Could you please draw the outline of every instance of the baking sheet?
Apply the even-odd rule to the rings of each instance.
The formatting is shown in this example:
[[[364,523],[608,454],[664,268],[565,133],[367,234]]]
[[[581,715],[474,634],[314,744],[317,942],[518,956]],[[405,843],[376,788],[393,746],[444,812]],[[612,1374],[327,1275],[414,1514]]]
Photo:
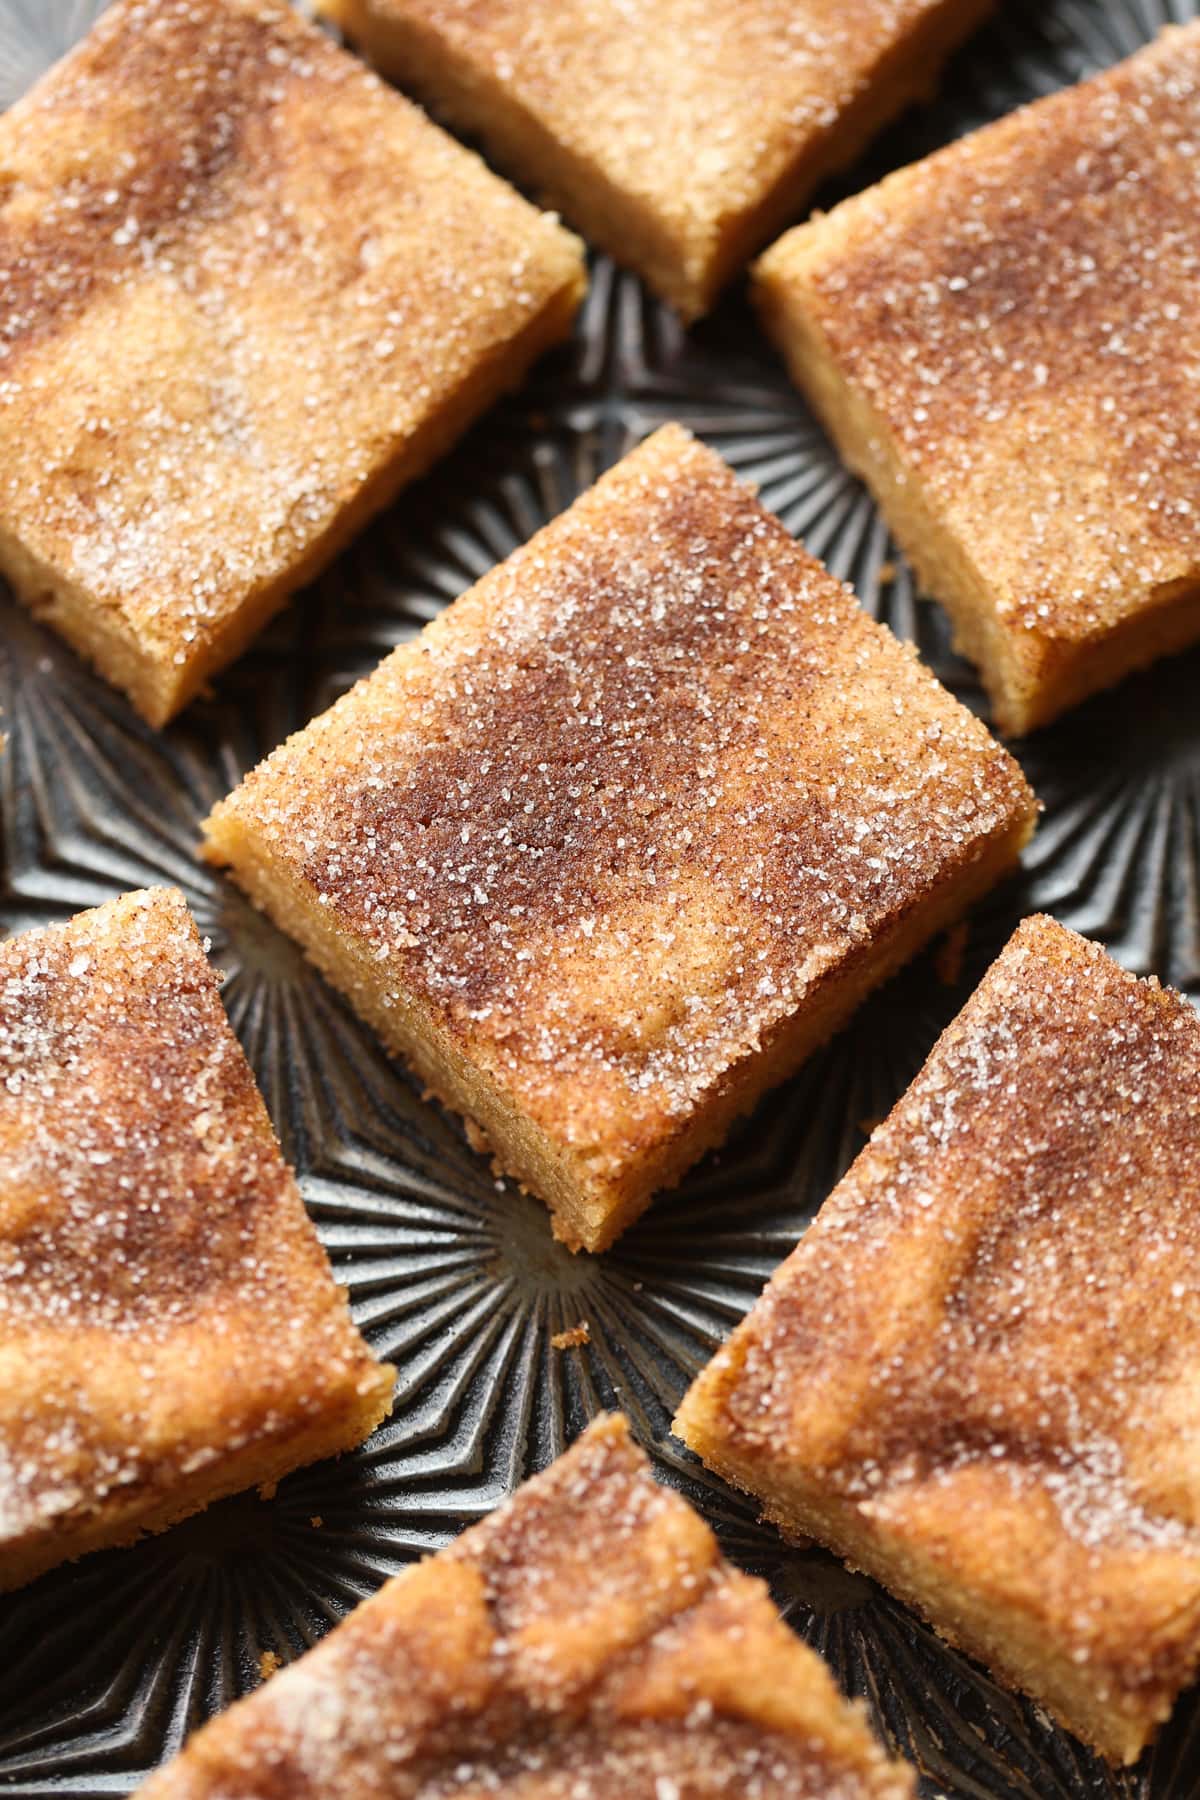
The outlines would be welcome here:
[[[373,1347],[401,1368],[396,1413],[359,1454],[290,1477],[271,1500],[240,1496],[136,1548],[95,1556],[0,1601],[0,1793],[97,1796],[126,1793],[201,1720],[259,1682],[263,1652],[289,1660],[410,1558],[442,1546],[550,1460],[598,1409],[622,1406],[663,1472],[703,1509],[735,1562],[766,1576],[791,1622],[867,1702],[885,1736],[921,1770],[923,1794],[957,1800],[1191,1800],[1200,1790],[1200,1701],[1185,1698],[1153,1754],[1133,1771],[1109,1772],[1029,1705],[1004,1693],[875,1587],[822,1553],[791,1550],[668,1438],[669,1417],[688,1380],[749,1304],[1025,912],[1040,908],[1105,943],[1129,969],[1156,973],[1200,1000],[1200,653],[1159,666],[1017,747],[1047,812],[1021,877],[977,910],[957,980],[929,953],[868,1004],[845,1033],[604,1256],[574,1258],[552,1240],[545,1208],[495,1180],[454,1124],[429,1104],[287,942],[193,854],[200,818],[244,771],[547,519],[657,423],[677,418],[709,440],[877,615],[909,639],[967,704],[984,709],[972,672],[950,653],[943,618],[915,589],[865,492],[845,474],[736,294],[689,335],[631,278],[601,259],[575,338],[343,556],[177,724],[158,735],[0,592],[0,706],[10,745],[0,764],[0,931],[48,922],[147,882],[180,884],[227,975],[224,996],[325,1242]],[[1129,54],[1165,24],[1195,15],[1197,0],[1012,0],[951,66],[940,98],[892,129],[825,203],[1009,107]],[[0,0],[0,103],[11,99],[92,22],[97,0]],[[550,1336],[586,1321],[588,1345],[559,1352]]]

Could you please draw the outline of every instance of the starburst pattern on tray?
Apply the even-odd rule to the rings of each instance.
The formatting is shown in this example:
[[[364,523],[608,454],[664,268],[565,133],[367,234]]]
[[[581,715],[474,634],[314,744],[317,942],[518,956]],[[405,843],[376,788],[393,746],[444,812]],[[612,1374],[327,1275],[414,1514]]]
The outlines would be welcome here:
[[[601,1259],[573,1258],[552,1240],[544,1208],[496,1180],[454,1122],[426,1101],[292,947],[193,854],[200,818],[245,770],[565,504],[662,419],[679,418],[714,443],[813,548],[972,705],[982,704],[972,673],[952,655],[942,614],[920,599],[863,489],[845,473],[736,298],[689,335],[627,275],[600,261],[579,330],[431,476],[379,520],[168,733],[157,735],[7,599],[0,599],[0,930],[43,923],[148,881],[182,886],[226,976],[224,997],[361,1327],[401,1367],[395,1415],[359,1453],[291,1476],[271,1499],[243,1495],[131,1550],[105,1553],[0,1601],[0,1793],[102,1795],[127,1792],[194,1724],[262,1678],[261,1658],[291,1658],[397,1567],[441,1545],[554,1456],[600,1408],[622,1405],[668,1478],[700,1505],[736,1562],[766,1576],[786,1613],[921,1770],[924,1794],[967,1800],[1187,1800],[1200,1783],[1200,1706],[1185,1701],[1147,1764],[1110,1773],[1024,1703],[1002,1693],[873,1586],[819,1553],[791,1549],[668,1437],[669,1417],[688,1380],[752,1299],[1004,941],[1020,913],[1038,905],[1108,943],[1123,961],[1200,994],[1200,659],[1182,658],[1091,704],[1020,749],[1048,812],[1024,879],[980,908],[966,943],[928,954],[864,1008],[848,1030]],[[1162,25],[1195,13],[1194,0],[1013,0],[956,60],[944,99],[887,133],[852,186],[982,120],[1131,51]],[[12,97],[92,21],[99,0],[0,0],[0,102]],[[582,1325],[587,1341],[554,1345]]]
[[[1026,769],[1046,808],[1046,818],[1026,857],[1031,901],[1080,931],[1103,942],[1124,965],[1140,974],[1155,973],[1200,1003],[1200,720],[1195,699],[1200,687],[1200,652],[1194,651],[1159,665],[1095,698],[1066,719],[1032,738],[1022,754]]]

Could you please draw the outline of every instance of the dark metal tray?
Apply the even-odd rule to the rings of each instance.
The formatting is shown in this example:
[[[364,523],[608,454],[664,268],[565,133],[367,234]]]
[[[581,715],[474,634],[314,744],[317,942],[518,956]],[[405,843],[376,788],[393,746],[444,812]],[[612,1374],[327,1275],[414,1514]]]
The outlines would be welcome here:
[[[1023,912],[1039,907],[1106,943],[1126,966],[1200,993],[1200,654],[1169,661],[1018,747],[1047,812],[1022,876],[976,913],[960,979],[946,986],[928,954],[862,1010],[849,1029],[604,1257],[572,1257],[552,1240],[544,1207],[496,1184],[456,1127],[418,1093],[292,947],[193,855],[200,818],[245,770],[566,503],[632,442],[661,421],[678,418],[712,441],[796,532],[971,705],[983,705],[970,671],[950,653],[941,615],[915,593],[867,495],[844,472],[736,296],[687,336],[631,277],[600,260],[576,338],[340,560],[180,722],[160,736],[0,593],[0,706],[10,745],[0,761],[0,932],[63,917],[141,883],[178,882],[228,974],[224,996],[360,1325],[401,1371],[395,1415],[359,1454],[294,1475],[269,1502],[243,1495],[135,1548],[91,1557],[0,1601],[0,1791],[16,1795],[122,1795],[208,1715],[257,1682],[264,1650],[288,1660],[410,1558],[442,1546],[563,1448],[597,1409],[622,1406],[665,1474],[701,1506],[737,1563],[767,1576],[790,1621],[867,1701],[885,1735],[921,1769],[923,1794],[955,1800],[1039,1800],[1107,1796],[1184,1800],[1200,1794],[1200,1696],[1185,1698],[1154,1752],[1131,1772],[1109,1772],[1030,1705],[1009,1697],[872,1585],[820,1553],[791,1550],[670,1440],[668,1420],[688,1380],[755,1296],[863,1140],[863,1127],[888,1109]],[[951,65],[940,100],[896,126],[838,191],[853,189],[990,116],[1129,53],[1167,23],[1194,15],[1198,0],[1002,0],[998,19]],[[92,22],[100,0],[0,0],[0,103],[11,99]],[[550,1334],[586,1319],[588,1347],[555,1351]]]

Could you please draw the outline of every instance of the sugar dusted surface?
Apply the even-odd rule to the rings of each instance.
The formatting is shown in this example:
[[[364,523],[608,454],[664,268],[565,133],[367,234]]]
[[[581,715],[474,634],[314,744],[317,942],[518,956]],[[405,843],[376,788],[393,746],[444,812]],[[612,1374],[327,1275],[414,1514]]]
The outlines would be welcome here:
[[[615,1168],[679,1128],[743,1059],[756,1053],[825,981],[851,970],[882,931],[922,904],[941,880],[1028,813],[1032,802],[1016,766],[973,718],[794,541],[712,453],[674,427],[663,430],[247,779],[226,805],[276,869],[314,895],[375,962],[385,996],[419,995],[479,1065],[558,1141]]]
[[[1200,322],[1194,300],[1200,276],[1200,27],[1176,30],[1097,80],[1049,97],[888,180],[782,241],[769,255],[771,282],[800,284],[839,370],[882,416],[934,508],[987,582],[1004,625],[1015,636],[1077,644],[1111,628],[1165,590],[1200,583],[1200,484],[1194,447],[1200,423]]]
[[[411,22],[472,67],[476,84],[495,84],[571,153],[601,172],[605,182],[668,221],[700,270],[725,222],[755,208],[803,151],[835,128],[844,112],[874,82],[881,64],[938,8],[938,0],[656,0],[653,6],[630,4],[630,0],[558,0],[551,7],[534,0],[368,0],[365,16]]]
[[[1200,1358],[1200,1021],[1182,997],[1126,974],[1100,949],[1044,917],[1026,921],[731,1341],[706,1372],[684,1410],[704,1415],[704,1436],[774,1492],[792,1477],[853,1506],[888,1554],[921,1557],[977,1600],[1023,1608],[1046,1648],[1087,1669],[1099,1698],[1170,1703],[1200,1657],[1200,1499],[1196,1413]]]
[[[304,1431],[327,1412],[351,1412],[382,1376],[354,1327],[283,1159],[181,894],[151,889],[0,946],[0,1575],[4,1552],[52,1538],[133,1497],[160,1504],[176,1480],[211,1467],[215,1487],[232,1452]]]
[[[315,1650],[206,1730],[144,1790],[145,1800],[266,1800],[300,1792],[432,1800],[500,1794],[526,1800],[683,1800],[904,1800],[914,1792],[909,1772],[885,1760],[858,1711],[842,1699],[820,1661],[782,1624],[763,1586],[724,1565],[711,1532],[680,1498],[657,1486],[619,1418],[599,1421],[559,1462],[441,1555],[388,1584]]]
[[[397,94],[276,0],[118,0],[82,45],[0,121],[0,526],[38,566],[81,590],[96,608],[117,608],[130,631],[167,666],[186,667],[206,638],[238,612],[250,591],[282,576],[487,358],[501,352],[579,270],[574,243]]]

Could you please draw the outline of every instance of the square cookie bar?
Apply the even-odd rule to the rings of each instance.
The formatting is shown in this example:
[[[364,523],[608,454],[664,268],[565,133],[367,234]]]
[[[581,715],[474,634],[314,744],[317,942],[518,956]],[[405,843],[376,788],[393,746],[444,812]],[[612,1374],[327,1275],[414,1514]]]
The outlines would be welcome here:
[[[0,1589],[21,1584],[56,1563],[160,1529],[216,1499],[359,1443],[390,1409],[394,1372],[374,1359],[355,1328],[280,1150],[182,896],[175,889],[135,892],[61,925],[20,935],[0,945]]]
[[[1049,97],[908,168],[781,239],[757,264],[756,293],[767,326],[849,464],[865,477],[926,588],[948,608],[960,647],[979,665],[1002,730],[1024,734],[1135,668],[1200,637],[1200,477],[1194,447],[1200,425],[1200,315],[1194,302],[1200,262],[1200,23],[1174,32],[1097,79]]]
[[[1026,920],[756,1305],[686,1396],[675,1428],[714,1470],[760,1498],[772,1520],[826,1543],[923,1612],[939,1631],[1033,1697],[1113,1761],[1134,1760],[1200,1662],[1200,1023],[1183,997],[1126,974],[1101,949],[1042,916]]]
[[[446,1550],[391,1580],[306,1656],[198,1732],[183,1751],[141,1790],[142,1800],[266,1800],[284,1793],[421,1800],[510,1796],[515,1800],[751,1800],[910,1800],[916,1789],[909,1769],[883,1755],[858,1707],[842,1698],[822,1662],[782,1622],[762,1584],[724,1563],[712,1533],[681,1497],[657,1485],[620,1416],[598,1420],[564,1456]]]
[[[583,289],[580,246],[411,106],[278,0],[117,0],[82,44],[0,120],[0,566],[24,601],[128,694],[150,724],[164,724],[374,512],[443,450],[547,345],[565,335]]]
[[[707,310],[726,281],[792,217],[826,174],[851,160],[886,121],[932,90],[944,59],[991,10],[991,0],[662,0],[634,8],[620,0],[514,0],[481,6],[474,0],[319,0],[382,70],[429,98],[447,117],[482,137],[499,162],[553,201],[592,241],[635,269],[688,320]]]
[[[665,427],[248,777],[207,821],[207,850],[308,953],[436,1095],[475,1123],[502,1167],[551,1205],[557,1233],[573,1247],[601,1248],[844,1020],[865,994],[1012,866],[1032,826],[1036,806],[1017,766],[967,711],[794,540],[715,455],[677,427]]]

